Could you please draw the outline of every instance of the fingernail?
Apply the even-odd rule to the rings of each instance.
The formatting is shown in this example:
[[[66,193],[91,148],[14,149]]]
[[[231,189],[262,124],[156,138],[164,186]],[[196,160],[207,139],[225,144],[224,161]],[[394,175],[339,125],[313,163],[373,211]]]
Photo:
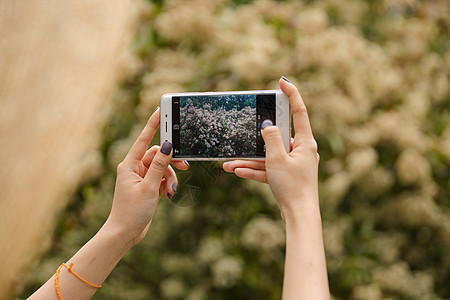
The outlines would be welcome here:
[[[177,192],[177,185],[175,182],[172,186],[173,191],[176,192]]]
[[[169,193],[167,193],[167,197],[170,199],[171,199],[173,195],[172,195]]]
[[[271,120],[265,119],[267,120],[264,120],[261,126],[261,127],[263,130],[267,127],[269,126],[273,126],[273,124]]]
[[[165,141],[161,147],[160,151],[162,151],[160,152],[166,155],[169,155],[172,149],[172,145],[169,141]]]
[[[156,113],[156,111],[159,107],[158,105],[153,112],[152,115],[155,111]]]
[[[188,166],[190,166],[187,160],[183,160],[184,164]]]
[[[291,83],[289,79],[284,76],[280,77],[287,82]]]

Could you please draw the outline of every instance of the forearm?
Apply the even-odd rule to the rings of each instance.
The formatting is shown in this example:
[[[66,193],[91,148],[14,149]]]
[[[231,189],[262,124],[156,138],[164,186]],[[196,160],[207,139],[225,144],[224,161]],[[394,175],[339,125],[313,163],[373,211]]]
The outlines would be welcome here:
[[[284,213],[286,225],[286,250],[285,271],[283,289],[283,300],[300,299],[330,299],[325,256],[323,241],[321,219],[318,201],[310,205],[306,205],[300,209],[288,211]]]
[[[131,242],[126,241],[123,234],[118,230],[105,224],[96,235],[77,252],[66,264],[69,265],[73,263],[73,271],[89,282],[95,285],[101,285],[111,272],[116,265],[131,247]],[[90,299],[95,293],[97,289],[83,282],[67,270],[64,266],[59,273],[59,288],[61,295],[64,300],[71,299]],[[29,299],[58,299],[55,288],[55,274],[43,286],[32,295]]]

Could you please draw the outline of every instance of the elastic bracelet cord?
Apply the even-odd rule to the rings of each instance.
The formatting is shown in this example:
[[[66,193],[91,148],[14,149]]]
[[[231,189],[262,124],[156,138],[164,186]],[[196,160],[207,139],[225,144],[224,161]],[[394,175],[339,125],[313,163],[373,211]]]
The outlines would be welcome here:
[[[76,273],[72,270],[72,268],[74,264],[72,262],[69,267],[64,263],[62,263],[56,271],[55,278],[55,287],[57,295],[59,300],[63,300],[62,299],[59,289],[59,274],[62,267],[65,266],[68,270],[69,272],[73,274],[79,279],[85,283],[95,288],[100,288],[103,286],[101,285],[95,285],[89,282],[82,278]]]

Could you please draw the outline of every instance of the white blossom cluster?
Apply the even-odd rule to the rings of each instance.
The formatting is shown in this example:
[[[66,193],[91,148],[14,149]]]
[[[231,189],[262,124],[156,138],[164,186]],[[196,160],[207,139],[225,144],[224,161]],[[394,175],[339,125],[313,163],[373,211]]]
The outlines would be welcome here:
[[[192,100],[188,99],[185,107],[180,109],[180,121],[181,125],[180,134],[180,144],[181,154],[184,154],[185,148],[190,155],[213,156],[244,156],[256,152],[256,108],[252,108],[248,106],[240,110],[235,109],[227,110],[223,108],[212,109],[210,104],[207,104],[202,107],[197,107],[193,105]]]
[[[285,244],[285,239],[284,230],[280,223],[280,222],[272,220],[266,217],[260,217],[255,217],[252,221],[248,223],[243,232],[241,238],[243,245],[251,249],[261,249],[264,251],[269,251],[273,249],[281,246]]]

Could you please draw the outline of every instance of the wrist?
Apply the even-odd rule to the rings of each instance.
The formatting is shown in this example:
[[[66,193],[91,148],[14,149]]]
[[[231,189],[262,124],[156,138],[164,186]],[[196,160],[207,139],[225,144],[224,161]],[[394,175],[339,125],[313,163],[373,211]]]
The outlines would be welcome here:
[[[116,225],[108,219],[99,231],[98,233],[102,238],[111,240],[115,244],[121,246],[123,251],[127,252],[129,250],[135,245],[134,238],[130,235],[128,231],[121,227]]]
[[[319,201],[317,196],[312,196],[308,197],[304,197],[292,198],[287,201],[279,202],[280,209],[283,215],[286,224],[291,223],[295,223],[302,222],[313,219],[320,219],[320,210]]]

